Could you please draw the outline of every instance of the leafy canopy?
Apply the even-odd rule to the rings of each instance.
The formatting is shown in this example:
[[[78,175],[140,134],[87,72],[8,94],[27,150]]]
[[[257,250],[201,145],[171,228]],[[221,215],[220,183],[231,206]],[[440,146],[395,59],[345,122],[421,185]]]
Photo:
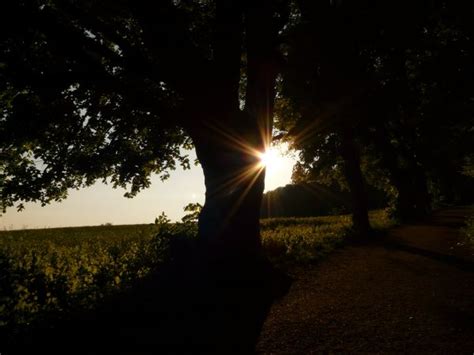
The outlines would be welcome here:
[[[0,206],[3,210],[17,202],[39,201],[44,204],[66,198],[68,188],[78,188],[92,184],[98,179],[112,183],[114,187],[131,187],[125,196],[131,197],[150,184],[150,174],[157,173],[164,179],[168,177],[168,171],[178,164],[188,169],[190,163],[182,148],[192,148],[191,141],[182,129],[184,120],[190,120],[190,109],[182,103],[191,98],[193,92],[198,100],[197,89],[206,77],[211,49],[208,44],[209,26],[205,26],[214,12],[213,3],[208,1],[155,1],[152,6],[148,1],[44,0],[22,1],[6,0],[0,16]]]

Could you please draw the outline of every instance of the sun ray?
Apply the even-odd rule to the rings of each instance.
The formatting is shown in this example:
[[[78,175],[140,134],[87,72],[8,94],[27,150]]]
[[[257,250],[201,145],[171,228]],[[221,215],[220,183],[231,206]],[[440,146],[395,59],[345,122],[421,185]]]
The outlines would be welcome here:
[[[228,131],[225,127],[219,127],[216,125],[208,126],[217,133],[220,137],[224,138],[223,143],[231,147],[232,149],[240,151],[245,154],[246,154],[250,157],[256,157],[259,153],[259,149],[253,148],[251,142],[247,142],[245,138],[233,132]]]
[[[213,191],[213,193],[221,193],[221,192],[238,186],[253,175],[259,171],[259,167],[255,164],[248,164],[250,165],[235,171],[229,175],[219,184],[218,188]]]
[[[229,222],[232,217],[236,212],[243,201],[257,180],[262,172],[265,170],[261,166],[250,180],[234,204],[231,208],[223,224],[225,225]]]
[[[264,172],[268,178],[269,175],[277,176],[282,173],[280,169],[285,163],[285,159],[281,153],[281,148],[271,146],[271,134],[267,126],[268,122],[259,124],[259,131],[260,137],[254,142],[255,137],[246,137],[242,136],[237,132],[231,131],[226,127],[218,123],[209,126],[216,134],[214,139],[220,139],[230,151],[238,152],[242,153],[241,162],[236,162],[235,169],[225,177],[220,180],[212,191],[206,192],[210,194],[222,195],[223,199],[228,194],[238,194],[237,198],[230,207],[223,221],[224,225],[230,222],[230,221],[245,200],[255,184]],[[228,164],[233,164],[231,160]]]

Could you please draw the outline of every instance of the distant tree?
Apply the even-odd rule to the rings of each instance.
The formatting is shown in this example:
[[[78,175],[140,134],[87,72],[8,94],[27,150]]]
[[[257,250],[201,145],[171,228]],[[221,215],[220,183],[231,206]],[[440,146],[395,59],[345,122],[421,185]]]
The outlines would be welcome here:
[[[170,223],[171,221],[165,213],[166,212],[162,212],[159,216],[155,218],[155,222],[154,220],[155,225],[165,225]]]
[[[300,217],[347,214],[351,212],[351,197],[348,189],[341,189],[341,186],[333,181],[332,184],[326,184],[301,182],[296,184],[289,184],[271,191],[267,191],[264,195],[262,206],[262,218],[285,217]],[[368,208],[375,209],[387,207],[387,199],[384,192],[368,185]]]
[[[91,185],[98,180],[110,182],[115,187],[130,187],[127,196],[131,197],[150,185],[150,174],[158,174],[165,180],[178,164],[187,169],[190,163],[182,148],[194,147],[204,172],[206,188],[206,201],[199,219],[199,235],[203,248],[219,256],[228,253],[256,255],[260,250],[259,227],[260,204],[264,187],[264,171],[257,168],[258,154],[271,139],[275,80],[279,68],[278,39],[288,16],[286,0],[147,1],[43,0],[23,2],[8,0],[2,7],[0,19],[0,202],[3,209],[23,202],[38,201],[44,204],[66,198],[68,189]]]

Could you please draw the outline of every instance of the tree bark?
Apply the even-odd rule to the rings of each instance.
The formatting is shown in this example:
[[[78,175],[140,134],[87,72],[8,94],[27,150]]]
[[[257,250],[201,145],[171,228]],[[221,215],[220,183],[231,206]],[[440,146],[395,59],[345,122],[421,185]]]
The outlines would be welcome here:
[[[203,130],[201,137],[194,137],[197,155],[204,172],[206,191],[206,200],[199,219],[199,241],[204,250],[215,256],[219,255],[227,257],[243,255],[258,256],[261,252],[260,229],[259,221],[260,217],[260,207],[263,196],[265,172],[259,163],[258,152],[262,150],[262,142],[256,124],[247,118],[244,112],[233,112],[232,116],[241,118],[240,127],[232,129],[229,125],[216,127],[213,123],[209,128]],[[246,125],[241,124],[246,121]]]
[[[382,164],[389,172],[391,181],[398,193],[395,209],[397,218],[402,222],[409,222],[426,216],[430,210],[430,200],[425,175],[421,168],[417,166],[416,162],[410,158],[406,158],[409,162],[408,166],[404,169],[399,166],[399,155],[395,149],[387,139],[384,130],[379,127],[374,136],[376,145],[381,154],[381,160]]]
[[[425,217],[430,212],[430,200],[426,182],[426,178],[421,170],[421,169],[416,168],[405,171],[404,174],[394,181],[396,181],[395,185],[398,191],[397,209],[400,220],[404,222],[410,222]]]

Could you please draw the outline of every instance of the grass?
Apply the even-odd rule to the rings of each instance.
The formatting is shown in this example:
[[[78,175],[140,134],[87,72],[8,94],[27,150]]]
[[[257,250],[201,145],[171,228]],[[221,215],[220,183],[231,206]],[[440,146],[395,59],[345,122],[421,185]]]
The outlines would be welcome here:
[[[128,286],[162,264],[169,255],[170,239],[179,237],[194,238],[197,232],[196,225],[191,223],[179,224],[108,226],[11,231],[0,232],[0,323],[0,327],[14,327],[27,324],[51,312],[62,312],[77,308],[91,308],[101,299],[112,292]],[[322,258],[344,242],[344,238],[349,234],[351,225],[350,215],[306,218],[286,218],[266,219],[261,221],[261,231],[264,248],[270,259],[277,263],[305,263],[314,262]],[[390,227],[392,223],[384,211],[371,212],[371,222],[374,228],[378,229]]]
[[[299,263],[305,264],[315,262],[319,260],[344,243],[346,237],[351,234],[351,228],[352,224],[350,215],[341,215],[337,216],[327,216],[303,218],[283,218],[265,219],[261,221],[263,245],[267,254],[273,262],[278,264]],[[369,213],[369,217],[372,228],[376,230],[382,230],[387,229],[395,225],[394,221],[390,219],[388,212],[384,210],[376,210]]]

